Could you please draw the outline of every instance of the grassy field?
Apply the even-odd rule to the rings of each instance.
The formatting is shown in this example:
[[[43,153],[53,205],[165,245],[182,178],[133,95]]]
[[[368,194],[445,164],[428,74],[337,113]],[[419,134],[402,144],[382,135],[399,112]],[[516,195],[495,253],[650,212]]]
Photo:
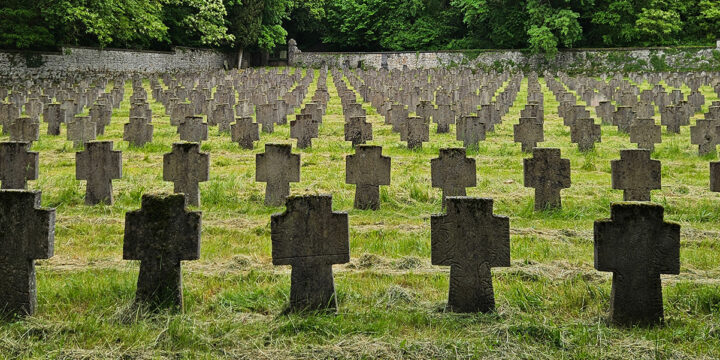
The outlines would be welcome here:
[[[431,141],[420,150],[410,151],[367,103],[368,120],[373,123],[374,140],[392,160],[392,185],[381,187],[381,211],[352,210],[354,186],[345,184],[345,156],[354,152],[349,142],[343,141],[343,120],[340,100],[330,78],[331,101],[313,148],[293,151],[301,154],[301,182],[290,185],[292,194],[332,193],[334,210],[349,212],[352,263],[334,267],[339,309],[337,314],[280,315],[289,299],[290,268],[271,265],[270,216],[284,209],[263,206],[265,184],[254,182],[255,154],[264,152],[264,143],[289,143],[289,125],[277,126],[274,135],[262,134],[253,151],[244,150],[213,128],[202,149],[211,154],[210,181],[201,184],[203,223],[201,260],[184,264],[185,313],[139,314],[132,307],[139,263],[121,260],[125,212],[139,208],[142,193],[172,192],[172,183],[162,181],[162,157],[179,138],[160,104],[153,101],[154,143],[131,149],[122,139],[123,124],[128,122],[130,83],[123,103],[101,140],[112,140],[123,153],[123,179],[114,181],[115,205],[89,207],[84,205],[85,182],[75,181],[75,150],[67,139],[65,126],[60,137],[45,136],[46,124],[41,125],[41,138],[32,148],[40,153],[40,177],[29,186],[43,192],[43,205],[57,208],[55,257],[38,263],[38,313],[24,320],[0,325],[0,358],[246,358],[250,359],[299,358],[654,358],[720,358],[720,248],[720,198],[709,191],[708,162],[716,157],[699,157],[686,126],[679,135],[665,133],[652,158],[662,161],[663,188],[652,193],[653,201],[665,205],[666,219],[682,223],[681,275],[663,277],[666,325],[655,328],[618,329],[606,324],[610,292],[610,274],[593,270],[593,220],[609,217],[611,202],[622,200],[622,192],[611,189],[610,161],[619,158],[619,149],[637,147],[613,127],[603,126],[602,141],[593,152],[579,153],[557,113],[557,102],[541,78],[545,96],[545,147],[559,147],[572,166],[572,187],[562,191],[563,210],[548,212],[533,212],[533,189],[524,187],[520,144],[513,143],[513,128],[526,101],[526,79],[511,111],[472,155],[477,161],[478,186],[467,190],[469,196],[495,198],[495,214],[510,216],[512,268],[493,269],[497,314],[459,315],[442,311],[447,296],[449,268],[430,266],[430,215],[441,212],[441,191],[431,187],[430,164],[440,148],[461,146],[453,134],[437,134],[431,126]],[[718,97],[706,86],[707,105]]]

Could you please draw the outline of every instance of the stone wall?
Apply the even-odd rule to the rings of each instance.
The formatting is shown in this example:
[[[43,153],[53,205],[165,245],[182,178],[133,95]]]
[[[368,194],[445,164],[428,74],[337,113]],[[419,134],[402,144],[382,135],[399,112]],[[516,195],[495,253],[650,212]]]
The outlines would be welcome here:
[[[50,77],[67,72],[81,71],[104,72],[128,72],[149,73],[172,72],[187,70],[207,70],[234,67],[238,61],[236,55],[205,49],[183,48],[175,48],[173,52],[139,51],[74,47],[63,47],[60,52],[0,52],[0,76],[19,77],[31,76]]]
[[[422,69],[443,67],[466,66],[488,70],[518,69],[526,71],[530,70],[539,71],[592,72],[601,73],[619,71],[631,72],[642,71],[720,71],[720,50],[712,47],[672,48],[591,49],[569,50],[561,51],[554,59],[548,59],[542,55],[532,55],[525,51],[512,50],[496,51],[403,52],[349,53],[302,52],[291,41],[289,50],[290,57],[289,61],[292,66],[317,67],[327,66],[332,67],[403,69]]]

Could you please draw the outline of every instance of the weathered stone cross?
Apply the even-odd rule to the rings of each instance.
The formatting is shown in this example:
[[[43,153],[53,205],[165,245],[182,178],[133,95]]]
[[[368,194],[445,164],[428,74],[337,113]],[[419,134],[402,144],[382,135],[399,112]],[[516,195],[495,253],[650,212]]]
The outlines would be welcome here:
[[[594,227],[594,254],[595,268],[599,271],[613,271],[610,311],[610,320],[615,324],[623,326],[658,324],[663,321],[663,310],[661,274],[679,274],[680,225],[664,221],[664,210],[662,206],[653,204],[625,203],[616,203],[611,206],[611,219],[596,221]]]
[[[292,148],[291,145],[277,144],[265,144],[265,154],[256,154],[256,182],[266,182],[265,205],[270,206],[279,206],[283,205],[290,192],[290,182],[300,182],[300,155],[291,153]]]
[[[407,141],[408,149],[415,149],[422,148],[422,143],[429,141],[429,124],[419,117],[408,117],[405,124],[401,129],[401,141]]]
[[[571,141],[578,144],[578,147],[581,152],[585,152],[593,149],[596,142],[601,142],[601,127],[599,124],[595,124],[594,119],[590,118],[583,118],[579,119],[576,119],[571,127]]]
[[[38,177],[39,161],[39,154],[36,152],[29,152],[32,143],[27,142],[2,142],[0,145],[0,181],[2,184],[2,189],[26,189],[27,184],[27,180],[36,180]]]
[[[256,122],[262,125],[262,132],[267,133],[274,133],[274,124],[276,123],[274,105],[272,104],[261,104],[256,106]]]
[[[358,145],[354,155],[348,155],[346,159],[346,183],[358,185],[355,193],[354,208],[359,209],[368,210],[366,209],[376,210],[380,208],[379,185],[390,185],[391,161],[390,157],[382,156],[382,146]]]
[[[152,142],[153,138],[153,132],[154,128],[152,124],[151,125],[145,117],[131,117],[128,123],[124,124],[124,129],[123,140],[128,141],[131,146],[141,147],[148,143]]]
[[[237,142],[241,148],[252,150],[254,147],[254,141],[258,141],[260,139],[259,134],[259,124],[253,122],[252,117],[237,117],[235,123],[231,125],[231,136],[233,142]]]
[[[524,159],[524,186],[535,188],[535,211],[541,211],[547,209],[557,209],[561,208],[561,201],[560,190],[571,186],[570,160],[561,158],[561,150],[556,148],[535,148],[533,151],[533,158],[528,158]]]
[[[442,105],[442,104],[437,107],[432,117],[434,122],[437,123],[437,133],[448,133],[450,128],[450,124],[455,124],[455,111],[452,110],[451,105]]]
[[[345,141],[351,141],[353,147],[363,144],[373,139],[372,127],[371,123],[366,122],[366,116],[360,117],[351,117],[349,121],[345,123],[344,127]]]
[[[1,190],[0,195],[0,243],[0,277],[0,316],[10,319],[17,316],[32,315],[37,307],[36,281],[34,259],[47,259],[53,256],[54,250],[55,209],[40,209],[41,193],[16,190]]]
[[[91,118],[86,116],[84,117],[75,117],[67,123],[67,139],[74,142],[74,147],[79,147],[88,141],[95,140],[96,136],[96,123],[90,119]]]
[[[522,144],[522,152],[531,152],[533,148],[535,148],[539,142],[543,142],[544,138],[543,123],[535,118],[520,118],[519,124],[514,125],[514,142],[518,142]]]
[[[48,123],[47,135],[60,135],[60,128],[61,124],[66,122],[66,111],[61,108],[61,104],[57,103],[53,103],[45,105],[43,113],[43,118],[44,122]]]
[[[297,139],[297,147],[302,149],[311,147],[313,138],[317,138],[319,135],[318,123],[313,120],[312,115],[297,114],[296,116],[296,120],[290,122],[290,137],[296,139]]]
[[[90,141],[85,144],[85,150],[81,152],[76,152],[76,178],[79,180],[87,180],[87,184],[85,200],[85,205],[95,205],[100,203],[113,204],[113,195],[112,180],[122,178],[122,151],[113,151],[113,141]]]
[[[332,197],[328,195],[317,196],[292,197],[287,199],[287,209],[284,213],[273,215],[271,219],[272,258],[274,265],[292,265],[289,311],[337,309],[332,268],[332,264],[343,264],[349,262],[349,230],[347,213],[332,212]]]
[[[450,266],[450,282],[448,302],[448,308],[453,311],[467,313],[494,311],[495,305],[491,271],[492,267],[510,267],[510,226],[508,217],[493,215],[493,199],[488,199],[461,197],[447,197],[447,215],[433,215],[431,219],[431,244],[432,264]]]
[[[611,161],[612,177],[612,189],[624,190],[624,201],[651,201],[650,191],[654,189],[661,189],[661,162],[657,160],[650,160],[651,151],[647,149],[629,149],[620,151],[621,159]]]
[[[183,119],[178,127],[178,132],[180,136],[180,140],[184,141],[200,143],[203,141],[208,139],[208,124],[204,122],[203,117],[199,116],[188,116]]]
[[[20,117],[15,119],[11,122],[9,126],[10,140],[18,142],[31,142],[39,140],[39,123],[35,119],[28,117]]]
[[[201,212],[189,212],[186,208],[186,199],[181,193],[171,195],[142,195],[142,209],[126,213],[123,253],[123,260],[140,260],[140,269],[138,277],[135,303],[153,310],[169,307],[182,310],[183,305],[181,260],[197,260],[200,256],[201,224]]]
[[[696,125],[690,127],[691,139],[691,143],[698,146],[699,155],[703,155],[715,153],[717,145],[720,143],[720,138],[718,132],[718,125],[720,125],[720,121],[704,119],[698,119]]]
[[[476,168],[475,159],[470,158],[466,158],[466,150],[463,148],[450,148],[446,149],[440,149],[439,157],[431,160],[431,177],[432,187],[438,187],[442,189],[442,205],[444,209],[447,197],[452,196],[466,196],[466,187],[472,187],[476,186]]]
[[[184,193],[188,204],[195,206],[200,206],[199,182],[204,182],[209,180],[209,154],[200,152],[200,145],[196,143],[175,143],[171,153],[165,154],[163,158],[163,181],[170,181],[174,183],[174,193]]]
[[[638,148],[647,149],[653,152],[655,148],[655,143],[661,143],[662,139],[662,130],[660,125],[656,125],[654,119],[636,119],[630,127],[630,142],[638,144]]]

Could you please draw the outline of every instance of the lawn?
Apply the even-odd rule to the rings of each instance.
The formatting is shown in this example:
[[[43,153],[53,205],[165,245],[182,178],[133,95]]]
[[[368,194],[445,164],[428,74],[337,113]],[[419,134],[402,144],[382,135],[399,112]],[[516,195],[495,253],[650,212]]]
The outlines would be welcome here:
[[[127,82],[125,100],[100,140],[112,140],[123,153],[123,178],[114,181],[115,205],[84,206],[85,182],[75,180],[75,152],[63,126],[61,136],[44,135],[48,124],[41,124],[41,138],[32,148],[40,153],[40,179],[29,182],[29,189],[42,190],[42,206],[57,208],[55,257],[37,263],[38,312],[33,316],[0,326],[0,358],[246,358],[250,359],[313,358],[716,358],[720,357],[720,250],[720,195],[709,192],[709,164],[716,156],[699,157],[686,126],[679,135],[664,133],[652,158],[662,161],[662,190],[652,192],[653,201],[665,206],[665,219],[681,223],[681,275],[663,277],[666,323],[654,328],[615,328],[607,323],[611,274],[593,270],[593,220],[609,217],[611,202],[622,201],[622,192],[611,188],[610,160],[619,159],[619,149],[637,147],[611,125],[602,127],[602,141],[593,152],[581,153],[570,141],[570,132],[557,115],[558,102],[540,79],[545,95],[545,142],[538,146],[561,148],[563,157],[571,160],[572,187],[562,191],[563,210],[534,212],[533,189],[523,187],[523,158],[528,157],[513,140],[513,129],[526,102],[527,78],[513,107],[493,133],[468,155],[476,159],[478,187],[468,189],[468,196],[494,198],[496,214],[510,216],[512,267],[493,269],[497,314],[460,315],[442,311],[447,298],[449,268],[430,265],[430,216],[441,212],[441,189],[431,188],[430,161],[442,147],[462,147],[453,134],[437,134],[433,123],[429,142],[412,152],[368,103],[364,104],[373,127],[374,145],[383,145],[383,154],[392,157],[392,185],[381,187],[381,210],[375,211],[353,210],[354,185],[345,184],[345,156],[354,152],[349,142],[344,141],[342,107],[331,77],[327,80],[331,99],[319,134],[310,149],[292,151],[301,154],[301,182],[291,184],[291,194],[333,194],[333,210],[349,212],[351,263],[334,267],[339,310],[336,314],[281,315],[289,299],[290,268],[271,265],[270,216],[285,208],[263,206],[265,184],[255,182],[255,155],[264,152],[264,143],[289,143],[289,125],[276,126],[274,134],[262,134],[253,151],[242,149],[214,127],[201,149],[210,154],[210,181],[201,184],[202,246],[200,261],[183,262],[185,313],[146,313],[132,308],[139,263],[122,260],[124,213],[139,208],[142,193],[172,192],[172,183],[162,181],[162,157],[179,138],[161,104],[152,100],[154,143],[135,149],[122,140],[123,124],[128,121],[131,86]],[[703,87],[707,106],[718,98],[710,87]],[[312,84],[306,102],[317,87]]]

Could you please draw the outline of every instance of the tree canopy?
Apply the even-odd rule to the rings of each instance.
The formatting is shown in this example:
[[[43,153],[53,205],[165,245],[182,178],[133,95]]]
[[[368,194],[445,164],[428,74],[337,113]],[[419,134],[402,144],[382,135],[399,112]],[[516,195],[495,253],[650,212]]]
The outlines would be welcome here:
[[[288,37],[295,37],[303,48],[346,51],[417,50],[506,48],[525,49],[553,56],[560,48],[685,45],[707,45],[720,37],[720,2],[715,0],[377,0],[35,0],[5,0],[0,7],[0,47],[16,49],[46,49],[66,45],[76,45],[146,49],[165,49],[175,46],[272,49],[285,43]]]

